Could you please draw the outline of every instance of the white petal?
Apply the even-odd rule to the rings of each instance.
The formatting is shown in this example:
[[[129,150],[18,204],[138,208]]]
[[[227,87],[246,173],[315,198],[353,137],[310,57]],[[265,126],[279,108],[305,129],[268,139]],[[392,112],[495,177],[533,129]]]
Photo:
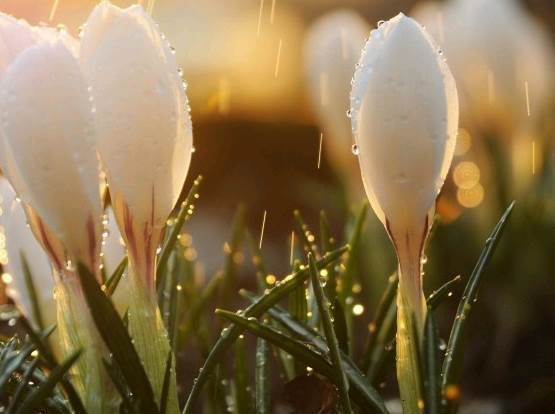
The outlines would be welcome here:
[[[89,97],[76,59],[62,42],[37,44],[21,53],[8,70],[0,86],[0,114],[2,118],[2,130],[5,143],[12,155],[13,169],[8,168],[8,177],[17,176],[13,184],[22,200],[32,207],[64,244],[72,256],[79,260],[92,259],[93,250],[99,245],[100,205],[98,178],[98,163],[94,145],[93,128]]]
[[[154,227],[162,228],[179,195],[189,167],[192,147],[192,132],[187,101],[174,57],[167,43],[161,36],[155,23],[138,5],[122,10],[104,1],[94,9],[87,22],[82,41],[81,52],[81,65],[91,86],[96,110],[96,123],[98,131],[98,147],[103,165],[106,169],[113,201],[123,200],[127,204],[135,222],[141,224],[153,221]]]
[[[7,68],[20,53],[27,48],[35,44],[37,40],[36,35],[32,27],[28,23],[23,20],[18,20],[13,17],[3,13],[0,13],[0,77],[4,74]]]
[[[366,190],[372,205],[382,220],[386,219],[399,228],[414,228],[422,225],[443,183],[453,155],[458,125],[458,102],[455,84],[447,66],[430,36],[415,21],[400,14],[373,31],[363,53],[355,76],[351,98],[353,128],[360,153],[359,159]]]

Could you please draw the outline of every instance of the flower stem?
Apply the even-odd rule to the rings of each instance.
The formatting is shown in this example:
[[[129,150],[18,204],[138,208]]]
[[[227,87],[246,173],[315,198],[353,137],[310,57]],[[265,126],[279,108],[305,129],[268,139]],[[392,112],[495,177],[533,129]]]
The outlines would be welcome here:
[[[77,361],[71,371],[74,377],[73,382],[88,412],[95,413],[119,413],[119,398],[103,366],[102,358],[107,356],[107,352],[97,332],[88,310],[78,282],[75,277],[69,276],[64,278],[56,277],[55,292],[57,311],[58,328],[62,354],[65,359],[78,349],[83,349],[83,354]]]
[[[142,277],[131,263],[129,285],[130,289],[128,317],[129,321],[129,332],[149,378],[159,407],[163,387],[167,358],[171,350],[167,332],[162,319],[155,297],[151,297]],[[174,414],[179,412],[174,358],[173,358],[170,376],[170,381],[166,413]]]

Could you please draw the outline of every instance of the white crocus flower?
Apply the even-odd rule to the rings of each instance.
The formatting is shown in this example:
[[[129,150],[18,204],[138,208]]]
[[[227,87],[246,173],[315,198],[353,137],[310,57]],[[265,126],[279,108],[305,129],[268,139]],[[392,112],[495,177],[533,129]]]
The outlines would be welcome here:
[[[543,112],[548,101],[553,95],[552,88],[554,81],[552,68],[554,60],[551,43],[545,28],[531,17],[516,0],[451,0],[442,4],[432,3],[417,7],[413,13],[414,17],[428,28],[445,52],[461,93],[461,112],[467,121],[487,130],[496,129],[506,135],[510,135]]]
[[[351,10],[341,9],[325,15],[314,22],[308,32],[305,42],[305,65],[307,78],[312,105],[323,132],[323,142],[326,146],[327,154],[333,166],[348,186],[351,197],[358,197],[361,187],[356,160],[352,154],[351,148],[353,143],[350,122],[346,114],[350,107],[349,96],[352,78],[362,49],[371,29],[362,16]]]
[[[422,325],[425,312],[425,305],[422,292],[421,267],[421,255],[430,224],[429,216],[433,213],[436,199],[447,173],[453,155],[458,123],[458,104],[456,87],[448,67],[431,38],[414,20],[400,14],[373,31],[364,49],[354,78],[351,98],[353,130],[359,153],[359,159],[364,185],[372,207],[386,228],[395,246],[400,266],[400,286]]]
[[[359,159],[364,185],[372,207],[386,228],[395,247],[399,264],[399,278],[397,328],[397,373],[404,412],[424,412],[424,399],[420,394],[421,386],[417,353],[421,347],[427,307],[422,288],[422,255],[435,207],[435,200],[443,184],[453,156],[458,126],[458,101],[455,83],[445,61],[431,37],[412,19],[400,14],[373,30],[364,49],[354,78],[351,97],[353,130],[359,153]]]
[[[166,357],[169,346],[157,306],[155,285],[156,253],[166,221],[179,197],[190,163],[192,148],[192,128],[187,100],[173,51],[150,16],[139,5],[123,9],[102,1],[88,18],[82,39],[80,56],[81,66],[92,89],[98,134],[97,147],[107,176],[113,207],[122,236],[126,244],[130,261],[130,296],[129,321],[130,331],[148,374],[153,381],[156,394],[159,398],[162,389]],[[169,411],[177,411],[177,401],[172,388]]]
[[[91,100],[74,49],[67,46],[75,42],[53,37],[50,33],[34,45],[22,51],[8,67],[0,83],[0,123],[3,147],[2,168],[23,203],[31,228],[51,260],[55,273],[58,328],[62,348],[66,354],[84,346],[86,353],[75,365],[76,383],[86,407],[92,412],[111,412],[117,408],[117,397],[102,366],[103,346],[88,312],[75,271],[76,263],[83,263],[93,274],[98,275],[101,240],[101,211],[98,158],[96,154]]]

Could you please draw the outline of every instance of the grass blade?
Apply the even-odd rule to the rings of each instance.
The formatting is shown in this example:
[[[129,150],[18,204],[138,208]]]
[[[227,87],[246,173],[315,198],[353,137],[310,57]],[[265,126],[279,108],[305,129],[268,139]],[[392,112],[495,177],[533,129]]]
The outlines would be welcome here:
[[[309,263],[311,280],[315,295],[317,304],[322,318],[322,324],[329,349],[329,356],[336,373],[338,379],[339,397],[343,413],[346,414],[351,414],[352,410],[348,392],[349,386],[342,364],[340,356],[339,344],[337,339],[332,321],[332,317],[330,313],[330,304],[324,292],[319,279],[319,273],[313,255],[309,252],[308,259]]]
[[[36,332],[24,317],[21,321],[23,328],[31,340],[36,346],[39,352],[39,357],[51,371],[56,368],[58,364],[54,355],[50,348],[49,344],[41,339],[41,335]],[[61,384],[73,409],[76,414],[85,414],[86,410],[79,396],[72,383],[65,378],[63,378]],[[46,338],[50,333],[54,331],[55,326],[51,326],[44,331],[43,338]]]
[[[440,303],[451,293],[451,290],[455,284],[457,284],[461,279],[460,275],[455,276],[455,277],[444,284],[430,294],[427,299],[427,305],[430,310],[435,310]]]
[[[363,353],[363,359],[361,365],[362,372],[368,372],[371,366],[372,360],[379,335],[378,329],[381,329],[384,321],[393,304],[394,308],[396,309],[395,299],[398,285],[398,275],[395,273],[388,278],[388,284],[381,297],[378,306],[375,316],[372,322],[370,323],[368,336]]]
[[[7,411],[9,413],[15,412],[15,408],[19,402],[23,392],[27,391],[28,384],[30,379],[34,372],[37,367],[40,360],[37,358],[28,366],[22,378],[18,383],[16,390],[11,399],[10,404]]]
[[[167,408],[168,398],[170,386],[170,382],[172,365],[172,352],[169,352],[168,355],[166,365],[163,385],[161,394],[160,403],[160,414],[165,414]]]
[[[107,295],[111,297],[115,291],[127,266],[128,262],[128,258],[126,255],[120,262],[112,274],[107,280],[103,288]]]
[[[218,364],[225,352],[240,334],[242,329],[235,325],[223,329],[220,337],[208,355],[201,370],[199,375],[194,382],[182,414],[189,414],[193,412],[193,407],[200,394],[202,388],[210,377],[214,369]],[[295,289],[305,282],[309,276],[307,267],[302,269],[284,278],[280,285],[273,288],[256,302],[252,304],[244,311],[244,315],[248,317],[258,317],[271,307],[286,297]],[[322,268],[339,259],[343,254],[349,250],[348,246],[344,246],[326,255],[320,260],[317,263],[318,268]]]
[[[294,210],[294,216],[295,220],[299,228],[300,237],[303,242],[304,249],[307,253],[310,252],[316,257],[320,257],[317,245],[315,241],[315,237],[306,223],[303,218],[299,210]]]
[[[51,395],[55,388],[78,358],[79,358],[82,352],[81,350],[78,350],[73,353],[59,366],[55,368],[45,382],[41,383],[39,387],[32,392],[22,403],[17,412],[22,414],[35,412],[39,408],[41,403]]]
[[[104,294],[94,277],[84,265],[78,264],[78,272],[84,296],[98,331],[109,349],[113,355],[113,359],[120,369],[132,393],[139,401],[141,412],[158,413],[158,408],[155,402],[152,387],[139,357],[131,341],[129,334],[110,299]]]
[[[270,394],[269,371],[269,365],[268,367],[270,352],[270,348],[267,341],[264,339],[260,338],[257,341],[256,352],[255,390],[256,412],[258,414],[267,414],[271,413]]]
[[[454,323],[451,332],[445,355],[442,371],[442,395],[446,404],[447,413],[456,411],[458,403],[457,398],[449,398],[451,394],[458,395],[458,393],[451,393],[449,388],[453,387],[457,388],[464,354],[463,351],[463,341],[467,318],[472,306],[476,299],[481,278],[500,238],[507,223],[515,203],[513,201],[506,210],[486,241],[485,245],[467,283],[461,300],[459,304]]]
[[[437,328],[433,312],[429,307],[425,326],[424,341],[425,382],[426,404],[426,414],[440,414],[441,399],[439,370],[438,351],[438,343]]]
[[[185,221],[190,214],[190,206],[194,199],[198,199],[198,190],[202,181],[202,177],[200,174],[195,180],[185,200],[182,202],[180,210],[177,216],[175,224],[170,229],[169,234],[166,239],[158,258],[156,285],[157,290],[158,290],[165,274],[168,259],[177,241]]]
[[[326,213],[323,211],[320,212],[320,239],[322,252],[325,253],[329,252],[333,250],[333,236],[332,238],[329,222]],[[326,282],[324,290],[331,303],[335,303],[335,300],[337,292],[337,272],[334,266],[328,266],[327,271]]]
[[[217,309],[216,313],[234,323],[234,326],[238,326],[250,332],[260,338],[264,338],[269,342],[289,353],[306,365],[311,367],[317,372],[325,376],[333,382],[337,384],[339,380],[336,376],[337,372],[323,354],[307,346],[302,342],[295,340],[291,336],[285,335],[275,329],[260,323],[253,317],[246,318],[235,313]],[[369,386],[361,372],[345,363],[348,368],[347,372],[352,383],[350,391],[353,399],[365,413],[371,413],[376,412],[382,414],[387,414],[388,412],[383,402],[377,393]],[[323,339],[320,339],[323,348],[327,351],[327,348]]]
[[[116,366],[111,364],[110,362],[103,358],[103,363],[107,373],[115,387],[122,399],[121,404],[125,408],[127,413],[139,414],[137,407],[135,405],[131,399],[129,390],[122,375],[120,370]]]
[[[250,398],[248,390],[246,361],[245,344],[244,336],[240,335],[235,343],[235,364],[234,362],[235,374],[234,380],[235,386],[235,398],[236,414],[246,414],[250,413]]]

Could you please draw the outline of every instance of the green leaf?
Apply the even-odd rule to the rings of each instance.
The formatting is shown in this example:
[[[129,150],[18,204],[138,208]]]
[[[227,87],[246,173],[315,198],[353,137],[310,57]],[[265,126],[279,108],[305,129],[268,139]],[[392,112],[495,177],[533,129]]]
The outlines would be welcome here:
[[[189,216],[190,206],[194,199],[198,198],[198,190],[202,181],[202,177],[200,174],[195,180],[185,200],[183,201],[175,223],[170,229],[167,237],[158,258],[156,285],[157,290],[158,290],[165,274],[168,258],[176,243],[181,232],[184,223]]]
[[[43,332],[42,336],[36,332],[24,317],[20,322],[30,339],[36,346],[39,352],[39,357],[51,371],[58,366],[57,361],[48,344],[49,343],[42,340],[52,333],[56,327],[55,325],[48,328]],[[65,378],[62,378],[61,384],[73,409],[75,414],[85,414],[86,411],[82,402],[77,392],[71,382]]]
[[[294,336],[300,339],[303,343],[311,345],[318,350],[321,354],[325,354],[329,350],[325,341],[320,335],[307,325],[295,320],[284,310],[278,306],[273,306],[267,311],[267,315],[288,331]],[[383,401],[380,395],[371,385],[356,365],[347,354],[341,352],[343,367],[351,384],[356,388],[365,395],[367,399],[373,401],[372,405],[376,407],[384,407]],[[243,291],[242,295],[252,301],[256,301],[257,297],[251,293]]]
[[[354,276],[356,269],[356,263],[358,259],[358,251],[362,234],[362,229],[367,217],[368,203],[364,202],[358,214],[357,213],[355,224],[349,240],[350,252],[345,265],[345,270],[341,277],[341,284],[342,288],[340,294],[340,296],[346,315],[352,315],[350,307],[347,303],[347,298],[351,296]]]
[[[20,258],[25,282],[26,289],[31,302],[31,312],[33,319],[37,326],[40,331],[43,331],[45,328],[44,324],[44,320],[42,316],[41,307],[39,303],[33,278],[28,262],[23,252],[21,250],[20,254]]]
[[[172,359],[173,355],[171,351],[168,354],[166,365],[163,385],[161,395],[160,402],[161,400],[160,407],[160,414],[166,414],[168,400],[170,385],[171,374],[172,364]]]
[[[235,313],[217,309],[216,313],[234,323],[234,326],[239,326],[243,329],[248,331],[260,338],[262,338],[284,350],[298,359],[304,364],[312,368],[317,372],[325,376],[337,385],[339,380],[336,375],[336,371],[324,355],[325,350],[321,353],[315,350],[303,343],[268,326],[261,324],[253,317],[246,318]],[[388,412],[383,402],[377,393],[371,388],[362,374],[353,364],[347,362],[349,357],[344,356],[347,376],[348,376],[352,386],[350,389],[351,397],[364,412],[371,413],[376,412],[382,414],[387,414]],[[324,342],[321,338],[322,347],[328,349]]]
[[[259,414],[267,414],[271,413],[270,394],[269,362],[270,348],[267,341],[261,338],[257,339],[256,352],[255,389],[256,413]]]
[[[24,392],[28,392],[29,387],[28,385],[31,378],[40,361],[37,357],[31,364],[30,363],[24,373],[22,378],[19,382],[15,392],[11,398],[10,404],[7,411],[9,413],[15,412],[15,408],[18,404],[20,399]]]
[[[104,290],[108,296],[112,296],[116,289],[126,268],[128,264],[128,258],[126,255],[120,262],[112,274],[108,279],[104,285]]]
[[[437,328],[432,308],[428,308],[424,337],[424,349],[425,375],[426,412],[426,414],[440,414],[441,401],[438,353],[438,343]]]
[[[463,350],[463,342],[466,325],[466,321],[473,304],[476,300],[481,278],[491,257],[507,223],[515,203],[513,201],[506,210],[488,238],[477,262],[467,283],[461,300],[459,304],[447,347],[442,369],[442,394],[446,404],[446,412],[455,412],[458,404],[457,400],[448,398],[450,387],[458,387],[458,383],[460,375],[464,353]]]
[[[398,275],[395,273],[388,278],[388,283],[380,299],[375,316],[369,327],[369,331],[363,354],[363,359],[361,365],[362,372],[368,372],[371,367],[372,362],[376,362],[376,357],[375,352],[376,348],[383,348],[385,344],[383,341],[387,341],[387,335],[384,335],[390,330],[386,329],[382,329],[384,320],[387,314],[391,312],[391,308],[396,309],[395,299],[398,285]],[[381,342],[377,341],[380,336],[380,330],[382,334]]]
[[[331,233],[329,222],[326,214],[323,210],[320,213],[320,234],[321,248],[323,253],[331,252],[333,248],[333,240]],[[335,300],[337,292],[337,272],[334,266],[328,266],[327,271],[326,282],[324,290],[327,296],[331,303],[335,303]]]
[[[440,303],[442,303],[445,298],[449,296],[454,285],[460,282],[461,278],[459,274],[452,279],[447,282],[440,287],[429,295],[427,299],[427,305],[430,310],[435,310]]]
[[[250,397],[248,392],[247,373],[245,347],[244,337],[240,335],[235,343],[235,361],[234,365],[235,373],[234,381],[235,385],[235,406],[237,414],[246,414],[250,413]]]
[[[335,332],[330,311],[330,304],[324,292],[319,279],[319,273],[313,256],[310,252],[308,257],[311,279],[317,303],[322,319],[322,324],[329,349],[329,356],[338,379],[339,396],[340,403],[344,414],[351,414],[352,410],[349,395],[349,386],[342,364],[340,356],[339,344]]]
[[[243,330],[239,326],[233,325],[223,329],[220,337],[208,355],[201,370],[199,375],[194,382],[182,414],[192,413],[194,405],[204,385],[210,377],[211,373],[218,364],[225,352]],[[250,305],[244,312],[245,316],[249,317],[254,316],[259,316],[271,307],[286,297],[295,289],[305,282],[309,276],[308,269],[304,268],[284,278],[280,285],[273,288],[256,302]],[[339,259],[343,254],[349,250],[348,246],[344,246],[326,255],[320,260],[317,263],[318,268],[322,268],[334,261]]]
[[[27,344],[19,351],[11,351],[15,354],[12,356],[8,356],[0,367],[0,395],[4,393],[6,386],[12,375],[17,371],[21,371],[23,365],[32,352],[37,348],[34,344]]]
[[[82,351],[78,350],[73,353],[59,366],[55,368],[45,382],[41,383],[22,403],[17,412],[22,414],[35,412],[42,402],[50,396],[58,384],[71,367],[80,356]]]
[[[138,399],[141,412],[158,413],[158,408],[155,402],[152,388],[146,373],[129,335],[117,311],[111,301],[102,291],[94,277],[84,265],[78,264],[78,272],[84,296],[98,331],[109,349],[113,355],[113,359],[120,369],[133,395]]]
[[[107,373],[115,387],[122,399],[120,404],[126,409],[127,413],[140,414],[137,408],[131,398],[131,394],[127,385],[123,377],[120,369],[115,365],[103,358],[102,361]]]
[[[341,304],[337,298],[334,300],[333,312],[334,328],[340,349],[347,354],[349,354],[349,340],[345,315]]]
[[[374,333],[375,337],[374,345],[370,354],[369,363],[367,373],[367,378],[371,384],[376,384],[378,380],[382,375],[385,368],[387,359],[392,358],[394,354],[393,349],[393,343],[395,339],[397,312],[397,304],[394,299],[390,304],[380,325],[376,329]]]

